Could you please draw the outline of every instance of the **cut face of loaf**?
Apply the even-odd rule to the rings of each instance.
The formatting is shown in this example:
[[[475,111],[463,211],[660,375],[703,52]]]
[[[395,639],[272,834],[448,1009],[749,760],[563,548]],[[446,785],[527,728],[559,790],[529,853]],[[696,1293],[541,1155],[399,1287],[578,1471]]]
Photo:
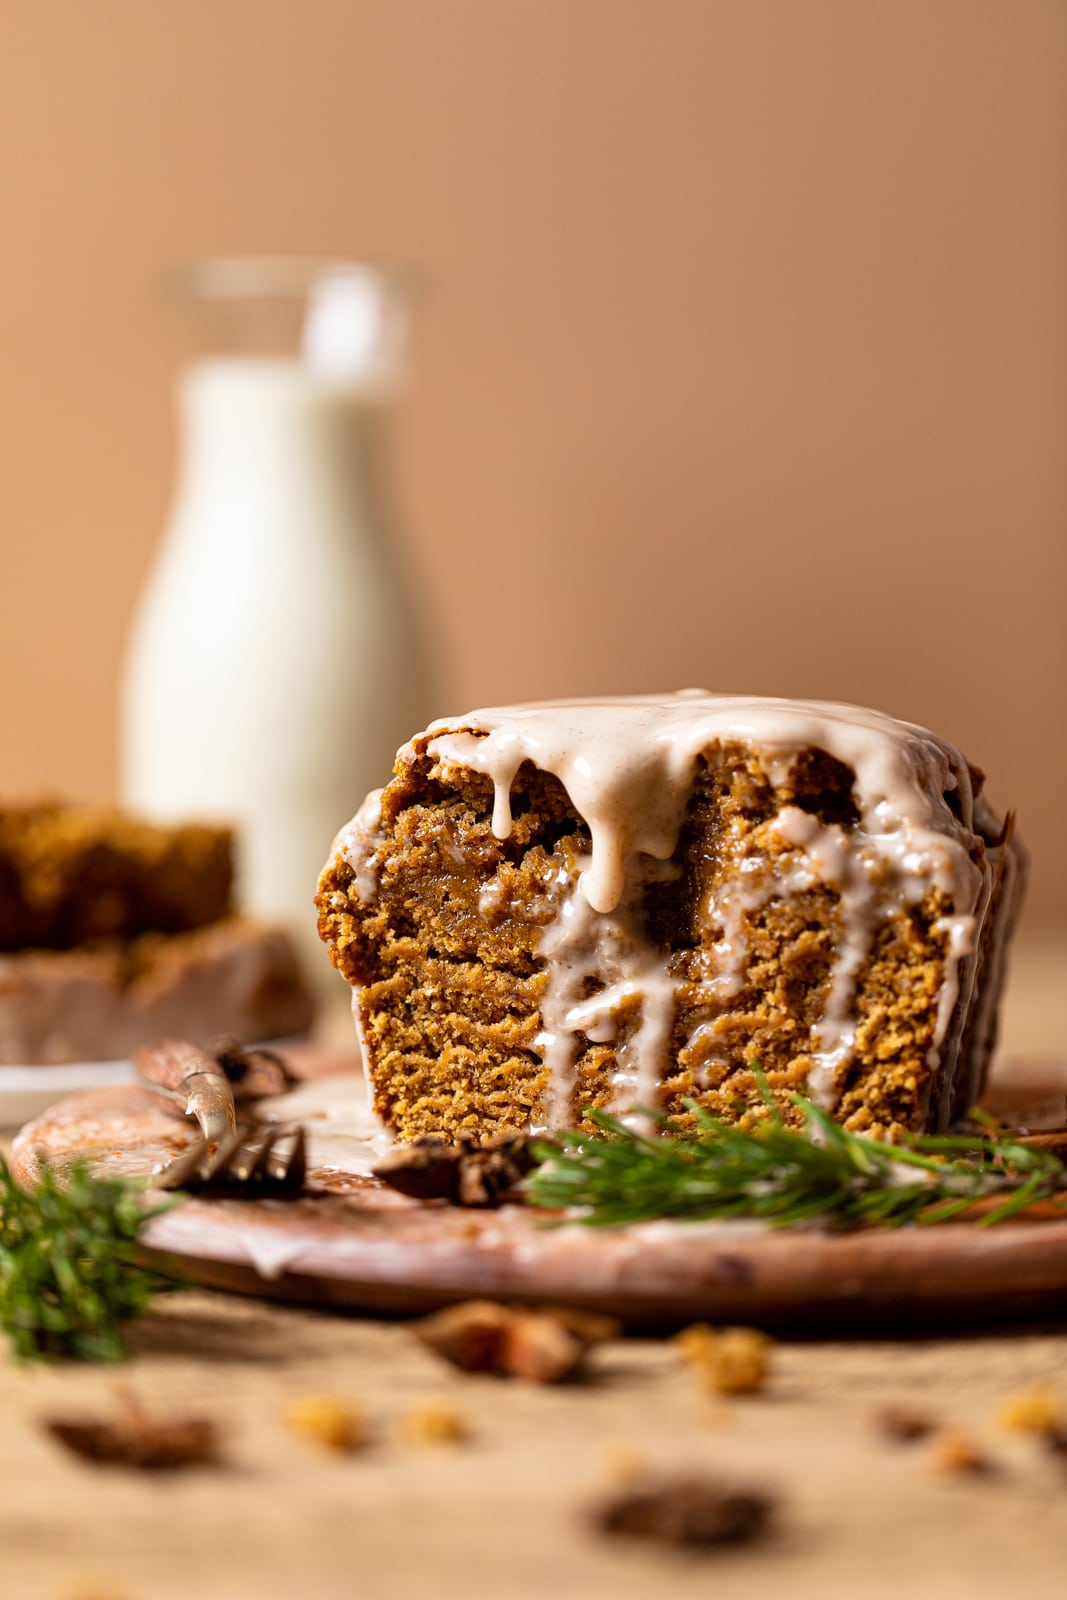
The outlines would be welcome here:
[[[436,723],[399,752],[392,783],[370,797],[338,839],[319,884],[320,933],[355,992],[354,1010],[377,1113],[401,1138],[578,1125],[593,1105],[624,1114],[640,1106],[691,1122],[688,1100],[731,1122],[761,1106],[760,1076],[795,1124],[794,1094],[809,1096],[849,1128],[885,1137],[946,1127],[977,1099],[993,1042],[1005,944],[1021,893],[1022,852],[976,792],[981,780],[953,748],[925,731],[855,707],[686,694],[485,710]]]

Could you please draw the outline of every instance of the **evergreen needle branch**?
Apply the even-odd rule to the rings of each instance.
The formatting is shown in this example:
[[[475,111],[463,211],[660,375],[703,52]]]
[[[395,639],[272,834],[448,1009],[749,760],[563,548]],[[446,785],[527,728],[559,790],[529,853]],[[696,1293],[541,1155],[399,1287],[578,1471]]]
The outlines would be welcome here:
[[[120,1360],[125,1354],[120,1331],[121,1323],[143,1311],[160,1280],[135,1261],[136,1240],[148,1216],[137,1188],[129,1183],[95,1176],[82,1163],[58,1176],[45,1164],[34,1189],[23,1191],[14,1181],[6,1164],[0,1159],[0,1324],[18,1357],[28,1359],[63,1356],[95,1361]]]
[[[586,1113],[603,1133],[602,1137],[563,1131],[535,1148],[540,1164],[525,1182],[525,1198],[533,1207],[576,1210],[583,1221],[604,1226],[667,1217],[684,1219],[755,1218],[780,1228],[820,1219],[839,1229],[951,1221],[986,1202],[977,1222],[986,1227],[1067,1190],[1067,1169],[1054,1154],[1025,1145],[993,1128],[986,1136],[922,1136],[894,1146],[846,1131],[809,1100],[793,1097],[804,1118],[800,1130],[787,1126],[773,1100],[765,1094],[766,1114],[750,1128],[723,1123],[691,1102],[685,1102],[697,1125],[697,1134],[682,1133],[667,1120],[644,1113],[642,1122],[659,1126],[660,1134],[651,1136],[600,1110]]]

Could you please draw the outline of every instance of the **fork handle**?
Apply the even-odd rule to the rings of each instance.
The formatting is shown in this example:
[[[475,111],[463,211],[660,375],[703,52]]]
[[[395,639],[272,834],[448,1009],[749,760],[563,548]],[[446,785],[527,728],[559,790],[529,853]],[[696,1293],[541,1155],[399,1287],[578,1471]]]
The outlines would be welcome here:
[[[215,1144],[236,1131],[236,1114],[232,1087],[214,1058],[189,1041],[169,1039],[137,1049],[132,1056],[133,1065],[140,1076],[180,1105],[186,1115],[195,1115],[206,1140]]]
[[[219,1074],[219,1067],[213,1057],[192,1042],[173,1038],[169,1038],[139,1048],[133,1053],[132,1062],[140,1077],[159,1088],[172,1091],[180,1091],[185,1080],[192,1075],[202,1073]]]

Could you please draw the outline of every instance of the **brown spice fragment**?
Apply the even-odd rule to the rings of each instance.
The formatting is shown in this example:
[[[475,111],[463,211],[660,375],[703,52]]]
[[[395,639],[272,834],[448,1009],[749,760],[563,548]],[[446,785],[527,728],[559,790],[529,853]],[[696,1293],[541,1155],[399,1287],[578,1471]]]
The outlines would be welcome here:
[[[463,1372],[486,1372],[521,1377],[538,1382],[557,1382],[577,1372],[590,1348],[618,1333],[618,1324],[611,1319],[553,1309],[533,1310],[506,1307],[491,1301],[470,1301],[448,1308],[417,1323],[413,1329],[420,1341]]]
[[[453,1206],[495,1208],[514,1196],[518,1186],[536,1164],[530,1150],[530,1138],[524,1134],[504,1134],[481,1145],[468,1136],[461,1136],[457,1143],[450,1145],[437,1135],[424,1135],[391,1151],[373,1170],[373,1175],[408,1197],[424,1200],[442,1200]]]
[[[235,1098],[239,1101],[266,1097],[282,1093],[291,1088],[299,1081],[290,1071],[282,1056],[271,1050],[260,1048],[246,1048],[233,1038],[228,1037],[215,1041],[210,1052],[233,1089]]]
[[[339,1453],[350,1453],[368,1444],[368,1432],[363,1414],[356,1406],[334,1397],[310,1395],[301,1397],[291,1403],[286,1409],[285,1420],[290,1429],[319,1445]]]
[[[764,1492],[732,1486],[712,1478],[684,1476],[626,1491],[608,1500],[593,1513],[596,1524],[603,1532],[645,1537],[673,1545],[710,1548],[717,1545],[745,1543],[764,1534],[775,1502]]]
[[[206,1418],[154,1418],[148,1416],[137,1399],[127,1391],[119,1391],[120,1410],[116,1417],[90,1420],[79,1419],[45,1418],[45,1428],[70,1451],[87,1459],[108,1464],[126,1465],[148,1470],[167,1469],[211,1463],[218,1459],[218,1432],[215,1422]]]
[[[933,1432],[937,1424],[934,1418],[928,1414],[914,1411],[901,1407],[886,1407],[875,1414],[873,1421],[876,1431],[886,1438],[906,1442],[925,1438]]]
[[[947,1429],[940,1433],[934,1441],[932,1464],[936,1471],[946,1474],[984,1474],[992,1471],[992,1462],[982,1451],[974,1437],[963,1430]]]
[[[713,1391],[722,1394],[756,1393],[763,1388],[769,1374],[773,1341],[760,1331],[752,1328],[729,1328],[718,1330],[698,1323],[682,1331],[675,1340],[685,1360],[695,1366]]]

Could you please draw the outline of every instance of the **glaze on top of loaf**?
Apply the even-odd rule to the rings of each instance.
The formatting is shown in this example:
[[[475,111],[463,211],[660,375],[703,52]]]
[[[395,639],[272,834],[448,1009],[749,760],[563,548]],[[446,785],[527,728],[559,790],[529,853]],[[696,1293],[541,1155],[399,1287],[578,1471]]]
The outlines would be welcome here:
[[[583,893],[595,911],[610,913],[624,893],[627,860],[634,855],[668,860],[676,842],[697,754],[712,742],[726,739],[753,742],[767,755],[789,756],[802,748],[822,748],[855,772],[854,790],[867,833],[901,861],[917,852],[915,865],[973,911],[980,889],[980,876],[969,855],[973,826],[973,797],[969,766],[954,747],[923,729],[862,708],[836,704],[718,696],[695,690],[664,696],[577,700],[482,710],[431,724],[429,752],[491,776],[495,788],[494,832],[502,839],[510,834],[510,788],[524,759],[559,778],[592,832],[592,861],[582,880]],[[948,793],[959,798],[955,811],[947,802]]]

